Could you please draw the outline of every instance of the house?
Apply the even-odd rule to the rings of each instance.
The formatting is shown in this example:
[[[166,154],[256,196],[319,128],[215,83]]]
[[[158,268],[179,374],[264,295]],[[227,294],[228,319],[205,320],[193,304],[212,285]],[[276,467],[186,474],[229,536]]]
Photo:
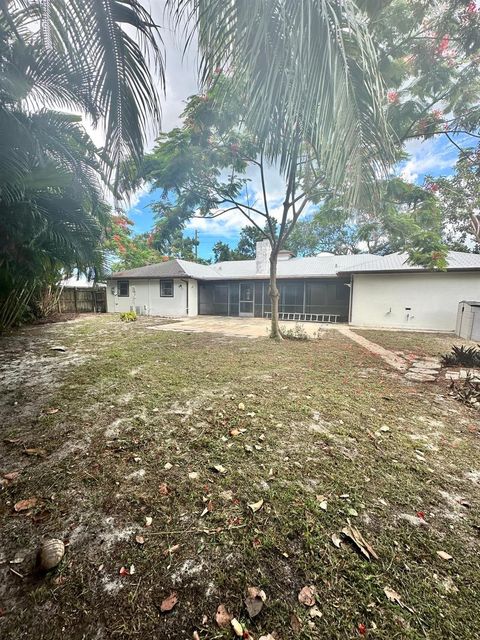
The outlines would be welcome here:
[[[407,264],[407,254],[392,254],[387,256],[361,255],[323,255],[299,259],[288,251],[281,251],[278,260],[278,279],[281,319],[326,322],[349,322],[355,326],[424,329],[454,331],[458,304],[462,300],[480,300],[480,255],[457,252],[449,252],[447,271],[438,272]],[[107,285],[107,308],[111,313],[135,310],[139,314],[173,317],[205,315],[256,317],[270,317],[271,309],[268,293],[269,265],[269,242],[265,240],[257,243],[256,259],[203,265],[178,259],[112,274]]]

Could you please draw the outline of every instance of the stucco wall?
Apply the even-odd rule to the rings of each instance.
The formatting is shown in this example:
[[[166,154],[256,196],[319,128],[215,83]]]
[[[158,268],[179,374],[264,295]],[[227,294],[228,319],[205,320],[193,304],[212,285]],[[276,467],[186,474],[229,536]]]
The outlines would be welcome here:
[[[415,329],[433,329],[445,331],[455,331],[458,303],[463,300],[480,300],[480,273],[451,273],[424,274],[419,273],[403,274],[358,274],[353,276],[353,289],[351,311],[351,324],[361,326],[391,327]]]
[[[142,314],[172,317],[179,317],[187,315],[187,281],[180,279],[174,279],[174,297],[160,297],[160,279],[130,279],[129,284],[129,297],[120,297],[116,295],[117,289],[115,279],[107,282],[107,312],[123,312],[140,307]],[[198,316],[197,280],[188,280],[188,316]]]

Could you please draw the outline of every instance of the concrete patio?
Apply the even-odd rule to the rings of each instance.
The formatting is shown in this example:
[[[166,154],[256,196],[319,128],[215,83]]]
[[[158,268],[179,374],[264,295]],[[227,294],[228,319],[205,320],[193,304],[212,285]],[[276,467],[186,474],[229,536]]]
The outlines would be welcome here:
[[[241,317],[202,316],[179,319],[172,319],[171,323],[165,322],[160,325],[146,325],[149,329],[161,331],[209,333],[214,333],[228,336],[253,338],[268,337],[270,325],[270,320],[261,318]],[[316,337],[319,332],[337,327],[338,325],[323,323],[313,323],[291,322],[281,321],[279,326],[294,330],[299,324],[309,337]]]

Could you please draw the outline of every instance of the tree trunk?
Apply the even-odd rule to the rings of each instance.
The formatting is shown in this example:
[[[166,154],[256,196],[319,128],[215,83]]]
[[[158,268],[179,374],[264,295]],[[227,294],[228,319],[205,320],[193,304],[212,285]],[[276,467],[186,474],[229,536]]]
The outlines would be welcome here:
[[[279,299],[280,295],[277,286],[277,268],[278,248],[270,254],[270,278],[269,289],[271,304],[271,328],[270,337],[277,340],[283,340],[279,325]]]

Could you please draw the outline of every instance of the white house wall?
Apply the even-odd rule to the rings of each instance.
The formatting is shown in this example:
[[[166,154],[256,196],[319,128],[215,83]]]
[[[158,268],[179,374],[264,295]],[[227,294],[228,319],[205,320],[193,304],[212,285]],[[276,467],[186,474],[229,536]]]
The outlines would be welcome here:
[[[116,280],[109,281],[107,287],[107,312],[119,313],[139,309],[142,315],[147,315],[173,317],[187,316],[187,285],[188,287],[188,316],[198,316],[198,289],[196,280],[184,280],[174,277],[174,297],[160,297],[160,279],[129,279],[129,297],[118,297],[117,292]]]
[[[480,300],[480,273],[453,273],[423,273],[398,274],[354,274],[353,279],[353,287],[351,309],[351,324],[359,326],[378,327],[387,327],[449,331],[455,331],[458,303],[463,300]]]

